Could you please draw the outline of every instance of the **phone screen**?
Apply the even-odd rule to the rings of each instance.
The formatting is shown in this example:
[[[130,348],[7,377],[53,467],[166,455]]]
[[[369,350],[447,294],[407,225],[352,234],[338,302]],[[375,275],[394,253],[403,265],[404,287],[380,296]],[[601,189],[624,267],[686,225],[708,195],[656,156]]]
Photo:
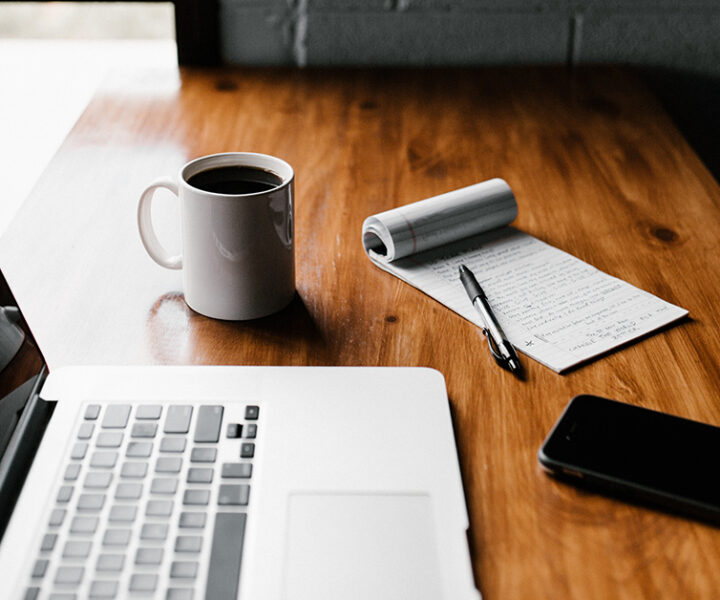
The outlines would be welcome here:
[[[720,456],[720,428],[642,408],[593,396],[579,396],[573,399],[541,450],[540,459],[543,464],[552,468],[567,468],[592,478],[597,478],[649,492],[653,492],[720,508],[720,479],[716,473],[717,460]]]

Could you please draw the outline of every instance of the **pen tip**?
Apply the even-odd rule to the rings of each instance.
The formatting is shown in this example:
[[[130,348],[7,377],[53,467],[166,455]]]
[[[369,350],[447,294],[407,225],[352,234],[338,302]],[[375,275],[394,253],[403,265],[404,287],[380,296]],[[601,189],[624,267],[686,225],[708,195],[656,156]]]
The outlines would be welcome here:
[[[461,275],[466,272],[467,272],[468,269],[467,268],[464,264],[461,264],[458,269],[458,270]]]
[[[520,379],[524,379],[524,372],[520,363],[517,359],[510,359],[508,362],[508,366],[511,373]]]

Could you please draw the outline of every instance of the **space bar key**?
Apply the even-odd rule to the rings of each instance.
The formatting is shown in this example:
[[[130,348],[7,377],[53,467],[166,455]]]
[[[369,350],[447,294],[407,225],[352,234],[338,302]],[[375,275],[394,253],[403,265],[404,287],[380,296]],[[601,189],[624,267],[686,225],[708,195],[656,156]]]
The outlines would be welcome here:
[[[246,513],[217,513],[215,521],[205,597],[206,600],[233,600],[237,599],[244,536],[246,521]]]

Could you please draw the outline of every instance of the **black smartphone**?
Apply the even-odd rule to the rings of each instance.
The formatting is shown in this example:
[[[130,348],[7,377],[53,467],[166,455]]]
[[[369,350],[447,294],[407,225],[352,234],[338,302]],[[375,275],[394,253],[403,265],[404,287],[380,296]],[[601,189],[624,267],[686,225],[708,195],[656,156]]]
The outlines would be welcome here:
[[[657,505],[720,525],[720,479],[717,475],[715,461],[720,459],[720,428],[699,422],[591,395],[582,395],[573,398],[539,450],[538,457],[541,464],[552,474],[596,490],[610,492],[612,495]]]

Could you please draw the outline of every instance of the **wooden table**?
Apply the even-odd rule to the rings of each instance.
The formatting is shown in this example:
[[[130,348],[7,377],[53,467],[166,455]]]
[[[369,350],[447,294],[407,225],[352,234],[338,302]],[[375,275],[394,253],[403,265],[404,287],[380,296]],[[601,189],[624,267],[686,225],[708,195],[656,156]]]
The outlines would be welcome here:
[[[594,393],[720,425],[720,189],[654,99],[631,73],[611,67],[582,71],[518,68],[493,70],[341,71],[247,70],[117,75],[96,95],[0,243],[0,265],[51,368],[69,364],[142,364],[419,365],[438,368],[447,378],[471,522],[471,548],[478,585],[486,598],[713,598],[720,589],[720,529],[579,491],[546,476],[536,462],[537,449],[570,397],[579,393]],[[367,215],[493,177],[506,178],[520,203],[517,227],[690,311],[690,319],[563,376],[525,358],[528,377],[523,383],[493,365],[479,330],[413,288],[372,266],[361,249],[360,228]],[[187,159],[229,149],[275,153],[296,168],[297,299],[280,314],[245,324],[214,321],[193,313],[183,302],[180,273],[160,269],[146,256],[136,233],[135,206],[143,186],[158,175],[175,173]],[[155,219],[169,245],[178,244],[176,208],[168,197]],[[717,476],[709,459],[709,477]]]

